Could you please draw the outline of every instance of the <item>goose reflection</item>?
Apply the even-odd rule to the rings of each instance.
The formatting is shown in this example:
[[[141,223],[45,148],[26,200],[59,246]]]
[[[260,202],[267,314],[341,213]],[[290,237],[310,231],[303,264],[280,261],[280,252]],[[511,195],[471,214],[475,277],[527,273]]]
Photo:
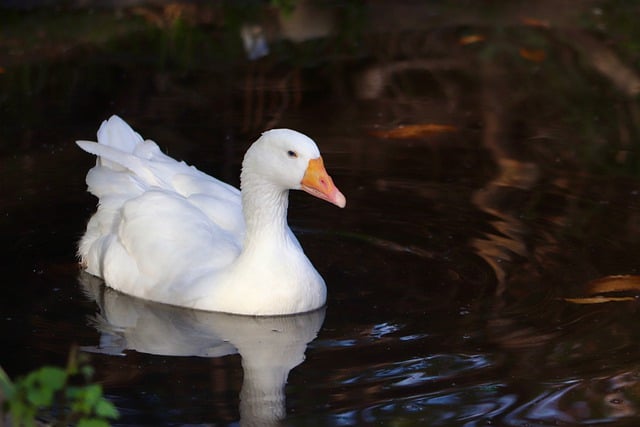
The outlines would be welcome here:
[[[96,327],[101,333],[99,345],[86,350],[109,354],[122,354],[126,349],[155,355],[217,357],[238,353],[241,359],[244,376],[240,395],[240,425],[247,426],[277,425],[285,416],[285,400],[284,389],[290,370],[301,363],[308,343],[315,339],[325,317],[325,309],[303,314],[272,317],[252,317],[184,309],[145,301],[121,294],[104,286],[101,280],[82,272],[80,281],[88,296],[97,302],[101,311],[96,317]]]

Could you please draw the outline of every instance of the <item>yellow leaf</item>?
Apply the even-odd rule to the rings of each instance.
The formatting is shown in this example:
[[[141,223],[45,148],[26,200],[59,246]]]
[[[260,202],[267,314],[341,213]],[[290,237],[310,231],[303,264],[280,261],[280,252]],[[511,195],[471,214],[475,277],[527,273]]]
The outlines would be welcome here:
[[[438,124],[417,124],[415,125],[404,125],[388,130],[377,130],[371,131],[371,134],[379,138],[392,139],[402,139],[417,138],[438,133],[451,132],[458,130],[455,126]]]

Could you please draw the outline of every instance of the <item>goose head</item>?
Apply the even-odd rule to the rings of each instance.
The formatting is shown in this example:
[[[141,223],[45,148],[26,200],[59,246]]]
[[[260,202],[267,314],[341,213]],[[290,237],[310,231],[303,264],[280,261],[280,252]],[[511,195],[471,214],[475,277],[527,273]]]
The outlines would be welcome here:
[[[312,195],[342,208],[346,205],[346,198],[338,189],[324,167],[323,161],[318,148],[314,141],[302,133],[288,129],[274,129],[264,132],[261,136],[249,149],[245,155],[242,165],[242,185],[244,190],[248,180],[269,184],[284,192],[288,190],[302,190]]]

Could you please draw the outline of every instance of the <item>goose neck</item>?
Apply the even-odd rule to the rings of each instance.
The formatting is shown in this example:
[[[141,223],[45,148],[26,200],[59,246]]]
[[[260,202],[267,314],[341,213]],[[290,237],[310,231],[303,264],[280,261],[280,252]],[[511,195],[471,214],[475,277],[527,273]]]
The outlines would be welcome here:
[[[288,190],[284,190],[268,182],[255,179],[244,179],[241,186],[243,211],[246,225],[246,241],[250,242],[265,236],[280,238],[285,238],[287,227]]]

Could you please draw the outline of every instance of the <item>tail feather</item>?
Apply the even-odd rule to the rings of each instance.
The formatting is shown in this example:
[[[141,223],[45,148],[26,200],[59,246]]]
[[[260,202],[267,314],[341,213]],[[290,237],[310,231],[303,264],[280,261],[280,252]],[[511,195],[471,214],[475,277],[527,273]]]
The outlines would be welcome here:
[[[150,158],[154,147],[159,152],[157,146],[152,142],[145,143],[141,135],[136,132],[120,117],[114,115],[102,123],[97,133],[98,142],[80,140],[75,143],[85,151],[98,157],[97,165],[118,172],[130,171],[141,180],[151,185],[159,185],[158,177],[154,174],[145,158]],[[143,156],[139,155],[138,151],[143,152]]]
[[[121,171],[126,169],[132,172],[137,176],[149,184],[154,185],[158,185],[159,181],[152,171],[146,166],[146,161],[132,154],[110,146],[99,143],[88,141],[76,141],[76,144],[85,151],[99,157],[100,165],[117,171]]]
[[[116,115],[112,115],[109,119],[104,121],[98,131],[97,135],[99,144],[112,147],[128,153],[133,153],[137,145],[143,142],[141,135],[136,132],[122,119]]]
[[[239,191],[231,186],[201,172],[196,168],[162,153],[157,144],[150,140],[145,140],[123,120],[117,116],[113,116],[102,123],[98,133],[98,142],[80,140],[75,143],[85,151],[98,157],[96,166],[89,171],[86,181],[90,192],[100,198],[116,195],[128,194],[134,198],[147,188],[156,187],[176,192],[186,197],[196,193],[202,193],[214,195],[219,198],[238,201]]]

